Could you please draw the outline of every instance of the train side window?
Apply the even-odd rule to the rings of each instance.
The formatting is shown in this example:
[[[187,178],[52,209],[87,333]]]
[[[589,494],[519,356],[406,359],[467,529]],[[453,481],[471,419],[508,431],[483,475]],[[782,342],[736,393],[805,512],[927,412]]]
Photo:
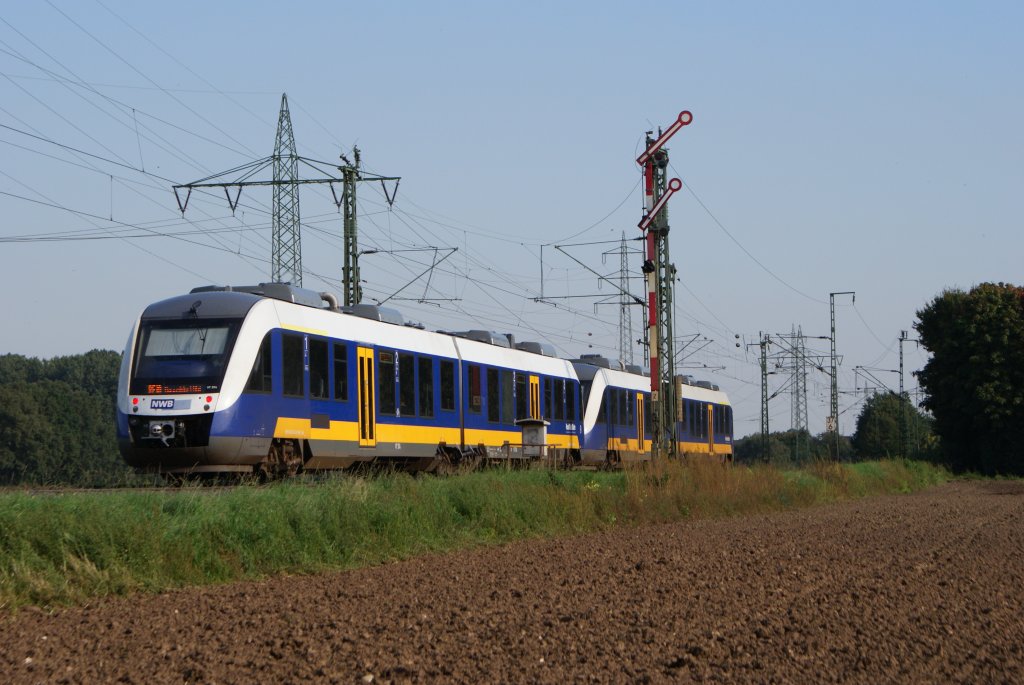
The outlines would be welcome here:
[[[619,423],[619,406],[617,396],[617,391],[613,388],[608,387],[604,394],[604,401],[608,407],[607,419],[609,424],[614,425]]]
[[[576,415],[575,402],[577,391],[577,386],[573,381],[568,381],[566,389],[566,411],[565,416],[567,421],[572,422],[576,422]]]
[[[415,416],[416,412],[415,363],[415,357],[408,353],[398,353],[399,369],[399,408],[401,416]]]
[[[542,418],[552,419],[553,415],[553,401],[552,394],[554,380],[550,378],[545,377],[543,381],[544,385],[544,406],[545,410]]]
[[[487,409],[488,421],[494,422],[498,422],[500,418],[500,396],[499,373],[497,369],[489,368],[486,370],[487,384]]]
[[[623,389],[618,389],[617,393],[619,405],[619,416],[621,425],[630,425],[629,406],[627,398],[627,392]]]
[[[309,372],[310,394],[313,399],[325,399],[329,397],[329,375],[328,344],[326,340],[309,338]]]
[[[554,387],[554,408],[553,417],[557,420],[564,420],[565,418],[564,396],[565,392],[565,384],[564,379],[553,379]]]
[[[644,430],[645,434],[651,434],[651,402],[649,393],[644,393],[643,397],[644,419]]]
[[[395,415],[396,409],[396,395],[395,391],[396,377],[395,353],[391,351],[382,351],[378,351],[379,409],[381,415]]]
[[[334,344],[333,349],[334,389],[334,399],[338,401],[348,401],[347,348],[344,344]]]
[[[526,374],[521,372],[515,372],[515,414],[516,418],[526,418],[529,416],[528,411],[528,401],[529,397],[527,384],[528,378]]]
[[[305,344],[303,336],[282,334],[283,361],[282,368],[283,386],[282,391],[285,396],[300,397],[305,396],[304,389]]]
[[[446,411],[454,411],[456,407],[455,402],[455,371],[454,362],[450,360],[440,360],[440,394],[441,410]]]
[[[419,415],[423,417],[433,417],[433,358],[422,356],[418,358],[419,394]]]
[[[501,385],[501,423],[514,424],[515,418],[515,408],[513,396],[513,372],[506,370],[500,371]]]
[[[261,343],[245,389],[246,392],[258,392],[267,393],[272,392],[272,365],[271,342],[271,334],[268,332]]]
[[[467,374],[468,392],[467,394],[468,410],[472,413],[480,414],[482,410],[482,388],[481,369],[479,365],[471,364],[467,366]]]

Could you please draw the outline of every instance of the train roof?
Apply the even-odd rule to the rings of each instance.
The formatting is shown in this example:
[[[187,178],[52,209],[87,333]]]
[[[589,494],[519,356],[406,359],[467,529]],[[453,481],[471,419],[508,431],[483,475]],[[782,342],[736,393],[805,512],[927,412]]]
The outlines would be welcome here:
[[[142,313],[142,318],[163,319],[181,319],[240,318],[245,316],[252,307],[263,298],[254,294],[239,292],[205,292],[198,293],[194,292],[173,297],[149,305]]]
[[[650,390],[650,375],[642,375],[631,372],[591,364],[584,360],[571,360],[580,382],[593,382],[599,375],[605,384],[615,387],[639,390]],[[684,398],[729,405],[727,394],[716,385],[706,381],[693,381],[692,376],[677,376],[677,380],[682,388],[682,395]]]
[[[142,313],[143,318],[173,319],[246,317],[252,308],[261,302],[276,309],[279,324],[285,328],[318,334],[342,333],[329,324],[337,322],[344,327],[344,337],[426,353],[457,354],[470,361],[501,366],[528,366],[542,373],[570,377],[574,376],[574,369],[568,361],[557,357],[552,346],[546,342],[515,341],[512,335],[480,330],[427,332],[423,326],[406,322],[398,310],[367,304],[339,308],[336,296],[280,283],[261,283],[247,286],[223,286],[211,285],[194,288],[189,294],[176,296],[150,305]]]

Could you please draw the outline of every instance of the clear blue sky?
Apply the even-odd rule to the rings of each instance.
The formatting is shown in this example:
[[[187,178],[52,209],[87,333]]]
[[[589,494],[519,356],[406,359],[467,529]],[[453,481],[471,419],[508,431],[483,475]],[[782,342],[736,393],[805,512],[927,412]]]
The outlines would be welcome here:
[[[829,334],[828,292],[856,290],[856,305],[843,298],[837,310],[843,432],[851,432],[857,409],[855,366],[896,369],[899,330],[911,328],[916,312],[943,289],[991,281],[1021,282],[1022,230],[1024,5],[1015,2],[343,3],[180,3],[160,7],[114,0],[5,5],[0,11],[0,125],[0,289],[4,311],[0,351],[44,357],[122,346],[133,319],[146,304],[205,283],[252,283],[269,278],[269,192],[247,192],[235,217],[219,197],[194,197],[183,222],[169,187],[271,154],[281,92],[288,92],[300,154],[331,161],[357,143],[370,170],[403,177],[395,209],[387,213],[378,190],[363,187],[361,246],[383,250],[430,246],[460,248],[432,278],[428,297],[461,299],[436,305],[398,302],[406,317],[436,328],[484,327],[548,340],[567,355],[597,351],[617,356],[618,310],[581,297],[538,305],[541,244],[635,238],[641,203],[635,159],[645,130],[670,123],[683,108],[695,119],[670,144],[674,171],[688,186],[671,203],[671,253],[679,271],[677,335],[712,341],[687,359],[683,371],[718,382],[734,399],[738,435],[758,431],[760,388],[755,343],[759,332]],[[341,257],[339,216],[325,188],[302,192],[304,285],[338,291]],[[362,260],[367,297],[382,299],[421,270],[422,253],[380,254]],[[545,295],[613,294],[550,245],[544,249]],[[808,379],[811,430],[821,432],[828,405],[828,379],[815,371]],[[618,258],[600,259],[610,245],[573,248],[574,255],[615,278]],[[789,396],[771,400],[772,429],[790,427]],[[908,372],[924,363],[924,355],[908,345]],[[102,240],[38,240],[59,233]],[[73,153],[25,132],[110,160]],[[421,297],[427,284],[421,280],[402,295]],[[895,388],[897,375],[881,370],[875,375]]]

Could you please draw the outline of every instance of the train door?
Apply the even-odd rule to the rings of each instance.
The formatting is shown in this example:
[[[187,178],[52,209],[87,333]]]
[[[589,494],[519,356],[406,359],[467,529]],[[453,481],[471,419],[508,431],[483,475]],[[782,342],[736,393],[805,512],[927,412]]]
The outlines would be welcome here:
[[[372,348],[357,347],[357,381],[359,441],[359,446],[372,447],[376,445],[375,419],[375,403],[374,390],[375,386],[374,371],[374,356]]]
[[[714,455],[714,440],[713,405],[709,403],[707,405],[707,424],[708,446],[709,454]]]
[[[645,453],[644,434],[644,397],[643,393],[636,393],[635,400],[636,411],[635,414],[635,420],[638,444],[638,453]]]
[[[541,418],[541,409],[540,382],[538,376],[532,375],[529,378],[530,394],[530,417],[536,419]]]

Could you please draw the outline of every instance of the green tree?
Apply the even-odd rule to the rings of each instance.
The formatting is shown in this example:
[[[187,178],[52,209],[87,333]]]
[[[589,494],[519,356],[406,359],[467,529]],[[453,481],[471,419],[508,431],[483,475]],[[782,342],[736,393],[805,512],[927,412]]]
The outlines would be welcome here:
[[[889,392],[872,395],[865,403],[857,419],[855,432],[852,441],[858,457],[864,459],[899,456],[901,452],[899,444],[901,420],[906,420],[905,448],[907,456],[913,458],[929,454],[933,441],[931,419],[920,411],[905,395],[902,399],[897,393]]]
[[[118,454],[115,426],[116,387],[121,355],[111,351],[94,350],[85,354],[42,360],[14,355],[0,355],[0,484],[20,484],[24,483],[94,485],[125,482],[130,472]]]
[[[773,432],[768,435],[768,456],[763,455],[763,446],[761,433],[752,434],[734,441],[734,460],[738,463],[768,463],[784,466],[831,459],[835,436],[829,433],[811,435],[802,431],[789,430],[781,432]],[[849,437],[840,435],[839,459],[845,461],[850,460],[853,454]],[[795,444],[800,440],[800,450]],[[794,458],[798,453],[800,458]]]
[[[1024,474],[1024,306],[1024,289],[1013,285],[984,283],[968,291],[946,290],[917,313],[918,321],[915,326],[922,344],[931,354],[929,361],[917,375],[926,395],[924,405],[935,416],[935,432],[940,438],[944,455],[954,470],[976,470],[988,474]]]

